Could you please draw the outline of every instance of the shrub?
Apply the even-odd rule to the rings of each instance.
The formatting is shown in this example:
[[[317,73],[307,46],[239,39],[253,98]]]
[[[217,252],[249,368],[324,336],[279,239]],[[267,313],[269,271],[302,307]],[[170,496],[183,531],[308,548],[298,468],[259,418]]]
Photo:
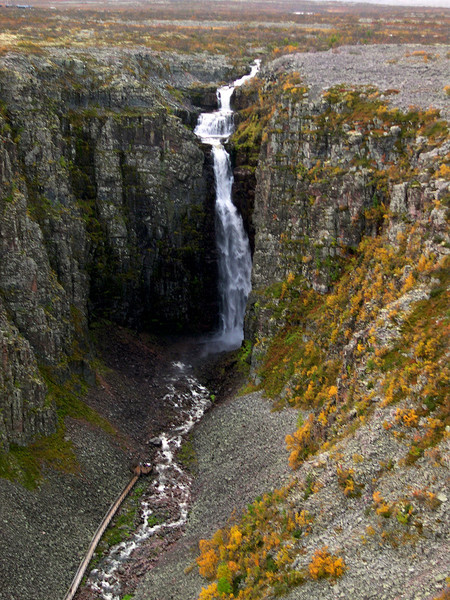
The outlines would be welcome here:
[[[402,422],[405,426],[410,427],[416,427],[418,424],[419,417],[414,409],[402,409],[398,408],[396,411],[395,418],[396,422]]]
[[[351,468],[347,469],[343,469],[337,466],[337,474],[338,482],[339,486],[343,489],[343,492],[346,497],[357,497],[361,495],[361,490],[363,485],[356,482],[354,478],[354,470]]]
[[[403,524],[407,524],[410,522],[414,509],[413,505],[409,502],[402,504],[398,509],[396,515],[396,517],[399,523]]]
[[[314,416],[311,414],[303,426],[291,435],[286,435],[286,443],[287,447],[290,452],[289,463],[292,468],[294,468],[309,454],[313,452],[317,449],[317,444],[314,440],[313,429]]]
[[[392,513],[392,507],[388,505],[382,497],[380,491],[375,491],[373,494],[373,498],[375,506],[376,513],[381,516],[385,518],[389,518]]]
[[[325,546],[321,549],[316,550],[308,567],[310,575],[313,579],[328,578],[334,580],[337,578],[342,576],[347,568],[343,559],[335,555],[331,555],[328,551],[328,547]]]
[[[199,573],[204,577],[210,579],[214,577],[216,572],[216,569],[219,559],[210,541],[202,539],[199,543],[200,551],[201,555],[197,558],[197,562],[199,569]]]

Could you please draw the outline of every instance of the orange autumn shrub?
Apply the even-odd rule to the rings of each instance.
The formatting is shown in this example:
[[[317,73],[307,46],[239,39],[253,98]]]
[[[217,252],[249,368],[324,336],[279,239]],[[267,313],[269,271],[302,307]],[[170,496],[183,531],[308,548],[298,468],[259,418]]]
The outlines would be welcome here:
[[[310,575],[314,579],[326,578],[335,579],[342,576],[347,568],[343,559],[335,555],[331,555],[328,551],[328,547],[325,546],[321,549],[316,550],[308,567]]]

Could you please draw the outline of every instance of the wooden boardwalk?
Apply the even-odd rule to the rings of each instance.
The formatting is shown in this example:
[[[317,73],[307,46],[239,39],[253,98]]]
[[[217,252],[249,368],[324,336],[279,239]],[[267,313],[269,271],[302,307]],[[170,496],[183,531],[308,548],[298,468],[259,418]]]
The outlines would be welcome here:
[[[117,511],[136,483],[140,476],[150,473],[152,469],[150,465],[146,464],[142,465],[140,463],[134,470],[134,475],[121,493],[110,507],[99,526],[90,544],[86,554],[79,566],[68,591],[64,597],[64,600],[72,600],[76,593],[90,562],[97,546],[103,534]]]

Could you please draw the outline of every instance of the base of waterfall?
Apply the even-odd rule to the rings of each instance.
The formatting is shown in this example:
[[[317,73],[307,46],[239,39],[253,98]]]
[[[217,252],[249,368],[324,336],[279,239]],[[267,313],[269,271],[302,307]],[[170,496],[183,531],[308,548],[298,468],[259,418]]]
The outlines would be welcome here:
[[[117,600],[129,593],[142,575],[153,563],[156,558],[170,547],[183,535],[191,501],[192,474],[183,461],[183,450],[178,458],[181,445],[189,439],[187,435],[204,411],[210,409],[214,401],[226,398],[242,385],[242,375],[236,368],[236,353],[216,353],[201,357],[203,345],[201,339],[184,337],[159,339],[158,345],[152,344],[145,337],[123,332],[133,347],[127,347],[127,354],[132,356],[124,360],[132,365],[145,384],[145,371],[152,368],[152,364],[139,360],[139,353],[145,356],[146,348],[158,353],[157,366],[153,370],[153,375],[147,382],[147,397],[135,398],[136,406],[128,406],[129,410],[146,411],[146,418],[141,411],[141,427],[134,421],[133,435],[138,435],[142,443],[139,450],[133,453],[143,459],[150,459],[154,467],[152,473],[138,484],[145,487],[140,498],[140,508],[135,521],[135,530],[127,531],[123,541],[108,549],[102,545],[103,558],[89,575],[87,584],[76,596],[77,600]],[[153,415],[158,419],[158,411],[164,408],[167,412],[167,420],[159,432],[148,429]],[[127,514],[134,501],[130,497],[115,520],[120,524],[121,514]],[[115,360],[126,354],[122,345],[115,356]],[[111,393],[107,377],[103,385],[105,392]],[[115,339],[115,346],[120,345],[120,341]],[[108,408],[114,410],[116,403]]]
[[[242,329],[243,328],[237,327],[226,332],[220,332],[201,338],[199,347],[202,358],[210,355],[233,351],[240,348],[244,339]]]
[[[97,374],[97,384],[91,387],[85,401],[116,428],[117,434],[113,436],[90,423],[70,418],[66,419],[65,440],[72,444],[77,463],[77,473],[66,473],[46,467],[43,482],[37,489],[30,491],[18,483],[0,478],[0,518],[4,545],[8,550],[2,558],[1,599],[39,600],[62,598],[67,590],[78,566],[99,524],[113,501],[123,489],[130,477],[130,464],[134,459],[152,462],[159,448],[148,442],[157,437],[175,420],[178,409],[171,404],[162,402],[165,392],[165,376],[180,369],[173,362],[187,363],[199,355],[199,339],[188,337],[156,338],[147,334],[139,334],[110,324],[96,329],[97,351],[102,360],[102,367]],[[228,355],[212,355],[193,361],[196,378],[204,384],[218,400],[240,387],[242,375],[237,379]],[[147,546],[143,558],[136,552],[130,565],[121,564],[120,571],[133,573],[131,580],[139,580],[147,570],[149,558]],[[154,536],[154,555],[170,546],[182,532],[172,531]],[[77,594],[77,600],[99,597],[83,590]],[[150,486],[154,473],[144,477],[138,485]],[[175,517],[178,506],[175,502],[167,511]],[[138,514],[136,529],[141,524]]]

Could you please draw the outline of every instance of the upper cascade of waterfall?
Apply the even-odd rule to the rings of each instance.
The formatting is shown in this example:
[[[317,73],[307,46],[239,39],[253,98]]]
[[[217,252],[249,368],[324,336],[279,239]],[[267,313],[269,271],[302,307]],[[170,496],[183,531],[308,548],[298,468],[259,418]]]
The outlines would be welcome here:
[[[241,86],[247,81],[254,77],[258,71],[260,66],[260,61],[258,58],[251,67],[250,73],[236,80],[233,84],[220,87],[216,92],[218,101],[218,110],[211,113],[202,113],[199,117],[194,133],[201,138],[204,143],[208,143],[212,145],[225,140],[233,133],[234,124],[233,119],[233,112],[231,108],[231,99],[235,89]]]

